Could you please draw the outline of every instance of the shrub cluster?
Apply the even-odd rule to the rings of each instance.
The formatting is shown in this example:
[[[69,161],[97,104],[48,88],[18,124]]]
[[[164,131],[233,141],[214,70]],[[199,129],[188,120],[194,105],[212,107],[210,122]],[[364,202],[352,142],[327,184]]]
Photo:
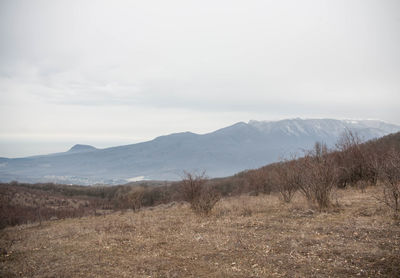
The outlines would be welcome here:
[[[191,207],[195,213],[202,215],[208,215],[217,202],[220,200],[220,194],[209,184],[207,184],[208,179],[205,177],[205,173],[199,174],[193,174],[188,172],[184,172],[183,178],[181,182],[181,190],[184,200],[190,203]]]
[[[396,217],[398,217],[400,212],[400,151],[393,148],[387,152],[384,161],[380,164],[379,171],[379,175],[381,180],[383,184],[383,195],[380,200],[385,204],[392,209]]]
[[[400,144],[387,143],[383,144],[378,141],[371,141],[364,144],[356,133],[347,130],[341,137],[336,145],[336,149],[329,150],[325,144],[317,142],[312,150],[306,152],[304,157],[287,160],[264,167],[253,171],[248,174],[251,185],[251,190],[255,190],[267,192],[274,190],[278,192],[284,202],[290,202],[295,193],[299,192],[305,196],[309,202],[315,204],[321,209],[329,207],[331,203],[331,193],[337,187],[341,188],[351,185],[357,185],[363,188],[368,184],[376,185],[379,180],[383,185],[383,193],[380,200],[398,214],[400,210]],[[266,184],[270,189],[265,189]]]

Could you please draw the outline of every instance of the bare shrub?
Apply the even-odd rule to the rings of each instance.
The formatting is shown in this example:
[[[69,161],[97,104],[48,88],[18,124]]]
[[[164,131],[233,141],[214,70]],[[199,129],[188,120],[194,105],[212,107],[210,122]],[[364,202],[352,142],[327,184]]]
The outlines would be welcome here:
[[[132,191],[127,194],[127,196],[128,202],[129,202],[132,209],[132,210],[136,211],[140,209],[142,207],[143,199],[145,191],[142,187],[136,187],[132,189]]]
[[[275,168],[271,173],[274,178],[276,188],[280,194],[282,200],[287,203],[290,203],[292,199],[299,187],[301,182],[302,182],[301,171],[298,167],[296,160],[291,160],[277,164]]]
[[[271,175],[270,171],[263,169],[256,169],[258,170],[253,170],[248,172],[248,181],[249,191],[253,193],[256,196],[260,194],[261,193],[268,194],[272,191],[273,183],[274,183],[273,179],[274,179],[273,175]]]
[[[133,187],[127,186],[123,186],[118,189],[118,190],[115,195],[114,206],[115,208],[123,210],[126,209],[131,209],[134,211],[138,210],[142,207],[145,193],[145,188],[138,186]],[[96,203],[95,207],[100,207],[100,205]]]
[[[336,144],[338,152],[334,153],[338,167],[338,184],[340,187],[344,187],[348,184],[356,185],[360,181],[364,183],[371,183],[376,184],[378,175],[376,152],[371,144],[363,144],[363,141],[357,133],[347,129],[341,136]]]
[[[201,193],[199,197],[194,200],[191,205],[193,210],[197,213],[202,215],[206,215],[210,214],[211,211],[215,205],[220,199],[220,194],[219,194],[210,186],[204,186],[201,191]]]
[[[386,154],[384,160],[381,165],[380,177],[383,184],[383,195],[380,199],[383,203],[393,210],[396,216],[398,216],[400,209],[400,151],[394,149],[390,149]]]
[[[181,183],[182,192],[184,200],[190,203],[193,211],[198,214],[203,215],[208,215],[217,202],[220,200],[220,194],[213,189],[210,185],[206,185],[208,179],[206,177],[204,172],[200,174],[196,174],[185,172]]]
[[[313,151],[306,155],[302,161],[304,169],[303,168],[304,173],[303,180],[299,185],[300,190],[309,201],[317,204],[320,210],[329,207],[331,202],[331,194],[337,180],[337,169],[334,158],[328,151],[326,145],[320,143],[316,143]]]
[[[190,203],[190,204],[194,203],[196,199],[198,199],[202,192],[202,188],[203,186],[207,181],[207,179],[204,171],[200,174],[192,173],[184,171],[183,177],[181,183],[181,187],[182,193],[184,200]]]

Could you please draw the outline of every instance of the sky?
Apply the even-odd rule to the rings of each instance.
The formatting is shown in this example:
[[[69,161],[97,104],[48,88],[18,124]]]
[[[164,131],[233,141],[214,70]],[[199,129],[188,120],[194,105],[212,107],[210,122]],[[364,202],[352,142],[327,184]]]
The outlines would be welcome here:
[[[192,0],[101,1],[77,0],[42,1],[0,0],[0,157],[16,157],[65,151],[77,143],[88,144],[101,148],[150,140],[161,135],[186,131],[205,133],[242,121],[295,118],[379,119],[400,125],[400,0],[284,0],[280,1]]]

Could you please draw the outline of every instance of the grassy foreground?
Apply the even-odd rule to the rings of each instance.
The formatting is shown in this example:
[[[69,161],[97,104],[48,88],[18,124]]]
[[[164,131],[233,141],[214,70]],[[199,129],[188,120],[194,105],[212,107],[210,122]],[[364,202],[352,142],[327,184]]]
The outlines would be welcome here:
[[[291,204],[283,204],[276,195],[244,196],[223,199],[218,203],[209,217],[202,217],[194,215],[187,204],[165,205],[136,212],[118,212],[102,216],[91,216],[78,219],[66,219],[6,228],[0,232],[0,277],[353,277],[400,277],[400,225],[390,217],[390,212],[374,198],[380,189],[371,187],[365,193],[352,189],[340,190],[336,192],[338,204],[328,212],[318,212],[310,208],[301,196],[296,196]]]

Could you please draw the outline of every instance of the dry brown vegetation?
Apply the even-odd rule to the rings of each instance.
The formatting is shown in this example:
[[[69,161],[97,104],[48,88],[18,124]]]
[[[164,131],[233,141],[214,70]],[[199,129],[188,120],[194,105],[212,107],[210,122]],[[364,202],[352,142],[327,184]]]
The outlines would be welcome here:
[[[392,209],[397,217],[399,216],[400,208],[400,152],[395,150],[396,149],[391,149],[387,156],[385,158],[380,167],[379,175],[384,187],[383,195],[381,197],[382,202]]]
[[[163,203],[167,203],[177,199],[176,194],[177,186],[156,186],[150,187],[143,185],[97,186],[74,186],[54,184],[50,183],[44,184],[28,184],[13,182],[11,183],[0,183],[0,229],[9,226],[37,222],[57,218],[63,218],[80,217],[91,214],[107,213],[112,211],[132,209],[136,210],[143,206],[152,206]]]
[[[337,204],[328,211],[319,212],[312,209],[302,195],[297,194],[289,205],[280,201],[278,193],[255,196],[239,196],[221,199],[208,217],[197,216],[187,203],[176,203],[143,209],[137,212],[117,212],[102,216],[93,216],[44,222],[40,225],[36,224],[8,227],[0,232],[0,277],[7,277],[397,277],[400,272],[400,224],[392,218],[390,210],[375,198],[382,188],[377,186],[365,188],[365,194],[356,189],[341,189],[336,192]]]
[[[231,177],[206,180],[202,175],[199,185],[197,195],[194,199],[185,193],[185,180],[190,180],[190,175],[196,180],[196,174],[186,173],[181,182],[165,182],[149,181],[117,186],[75,186],[52,184],[28,184],[13,182],[8,184],[0,183],[0,229],[6,226],[35,222],[52,218],[79,217],[90,213],[94,214],[105,210],[110,211],[131,209],[137,210],[141,207],[147,207],[185,200],[190,202],[194,210],[201,214],[208,214],[220,197],[234,196],[242,194],[258,195],[264,193],[279,192],[283,201],[289,203],[296,192],[302,193],[311,204],[316,204],[322,211],[332,205],[332,193],[336,187],[342,188],[349,186],[364,188],[369,184],[375,184],[379,181],[384,185],[385,191],[377,198],[393,210],[394,214],[399,214],[400,194],[400,159],[400,133],[389,135],[378,140],[362,143],[356,134],[348,132],[341,137],[335,150],[328,150],[323,144],[317,143],[314,149],[306,153],[304,157],[276,163],[254,170],[245,171]],[[49,200],[56,200],[52,204]],[[14,194],[15,189],[19,194]]]
[[[349,132],[344,134],[334,150],[330,150],[323,144],[319,143],[303,157],[269,165],[259,169],[242,172],[232,177],[208,180],[204,174],[185,173],[182,181],[168,184],[137,184],[108,187],[100,186],[87,187],[46,184],[0,184],[0,228],[17,225],[0,230],[0,277],[239,277],[398,277],[400,272],[400,133],[362,144],[356,134]]]
[[[202,215],[209,215],[211,211],[215,205],[220,199],[220,195],[211,185],[207,184],[208,180],[204,172],[200,174],[185,172],[183,178],[180,184],[180,188],[183,196],[183,200],[190,203],[192,210],[196,213]]]
[[[394,215],[398,217],[400,206],[400,133],[388,136],[378,140],[374,140],[364,143],[354,132],[346,131],[339,140],[335,149],[328,149],[325,144],[317,142],[312,150],[307,151],[303,157],[295,158],[278,163],[271,164],[261,168],[242,174],[245,180],[249,180],[248,187],[258,193],[262,187],[264,192],[278,191],[284,202],[289,203],[296,191],[302,193],[310,203],[317,205],[319,210],[324,210],[332,206],[332,194],[335,189],[350,186],[365,188],[368,184],[375,185],[379,182],[383,185],[384,191],[378,198],[393,211]],[[265,190],[265,186],[269,186],[270,190]]]
[[[22,188],[14,185],[4,184],[0,184],[0,229],[8,226],[34,222],[39,222],[53,218],[81,217],[90,213],[93,209],[93,199],[89,198],[74,197],[74,198],[58,194],[51,193],[40,190],[28,188]]]

